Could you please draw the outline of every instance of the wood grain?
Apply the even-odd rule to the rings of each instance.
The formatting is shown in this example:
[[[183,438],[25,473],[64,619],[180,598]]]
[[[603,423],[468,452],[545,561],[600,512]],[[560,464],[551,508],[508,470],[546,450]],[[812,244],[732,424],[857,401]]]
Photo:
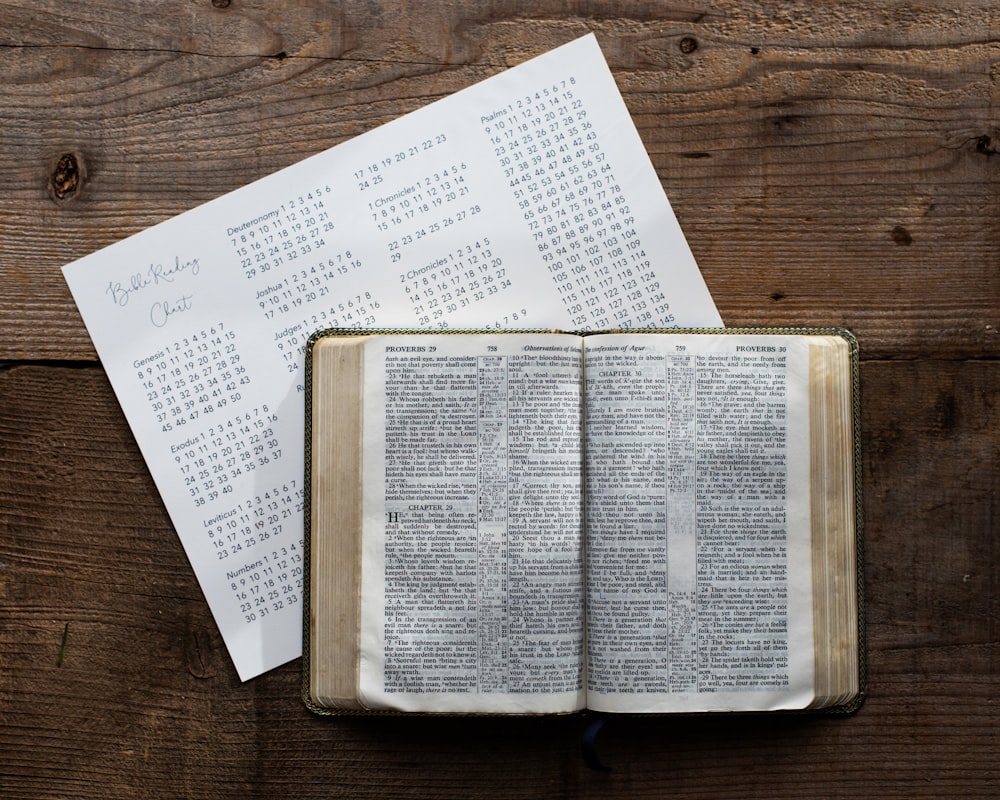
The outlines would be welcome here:
[[[1000,320],[1000,125],[997,120],[1000,53],[993,2],[710,0],[706,3],[602,0],[367,2],[212,0],[153,4],[138,0],[0,0],[0,665],[0,798],[105,797],[684,798],[995,797],[1000,786],[997,623],[1000,472]],[[241,685],[61,276],[61,265],[590,31],[595,32],[726,324],[846,324],[861,340],[870,697],[854,717],[778,716],[608,719],[597,740],[609,772],[590,771],[579,754],[586,719],[319,719],[300,704],[298,662]]]
[[[639,796],[776,798],[989,796],[1000,781],[997,695],[998,541],[994,530],[1000,486],[1000,412],[995,401],[1000,371],[995,361],[866,361],[862,374],[870,697],[855,717],[609,718],[597,742],[609,774],[587,769],[578,746],[587,719],[577,717],[519,720],[317,718],[301,705],[298,661],[241,685],[102,370],[96,367],[17,366],[0,372],[0,671],[0,797],[242,797],[554,798]],[[63,630],[68,631],[61,667],[58,663]]]
[[[998,199],[997,54],[988,2],[948,4],[716,2],[699,9],[684,4],[585,2],[519,4],[433,3],[400,14],[391,4],[298,2],[151,5],[141,2],[0,3],[8,23],[1,37],[5,78],[0,87],[0,358],[92,360],[96,357],[60,274],[61,265],[340,142],[591,30],[596,33],[726,324],[846,324],[858,334],[867,353],[882,358],[912,357],[917,351],[964,357],[998,353]],[[85,176],[63,200],[52,189],[52,175],[66,154],[75,156]]]

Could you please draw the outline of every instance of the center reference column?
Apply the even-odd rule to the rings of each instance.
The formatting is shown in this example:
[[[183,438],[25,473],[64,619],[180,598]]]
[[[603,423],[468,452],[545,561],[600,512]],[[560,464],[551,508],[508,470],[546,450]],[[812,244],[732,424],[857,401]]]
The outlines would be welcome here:
[[[696,482],[695,430],[696,408],[694,357],[679,347],[679,351],[667,356],[666,383],[667,418],[666,477],[668,496],[667,543],[668,557],[667,562],[669,597],[669,657],[670,663],[669,692],[688,692],[697,690],[697,667],[698,645],[697,637]]]
[[[508,401],[507,356],[481,356],[478,363],[479,491],[478,524],[478,643],[480,671],[479,692],[507,692],[509,680],[508,669],[510,649],[508,594]]]

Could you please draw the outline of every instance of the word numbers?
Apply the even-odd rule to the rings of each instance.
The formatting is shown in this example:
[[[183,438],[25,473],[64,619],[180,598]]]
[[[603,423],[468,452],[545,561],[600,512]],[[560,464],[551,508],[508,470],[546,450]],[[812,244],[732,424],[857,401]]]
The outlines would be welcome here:
[[[674,318],[636,228],[635,215],[617,179],[583,101],[575,97],[576,79],[571,76],[524,96],[484,118],[483,126],[533,240],[575,328],[582,329],[670,324]]]
[[[133,365],[149,406],[162,432],[168,433],[204,419],[240,402],[251,379],[241,362],[237,333],[221,322],[165,344],[154,353],[134,361]]]
[[[203,506],[233,492],[233,483],[257,470],[279,461],[284,454],[274,427],[279,417],[264,404],[215,421],[209,427],[192,437],[170,448],[182,476],[182,480],[195,506]]]
[[[400,283],[420,326],[436,325],[441,328],[448,327],[448,317],[460,311],[500,294],[512,286],[503,259],[492,250],[489,237],[484,237],[442,254],[430,264],[400,274]]]

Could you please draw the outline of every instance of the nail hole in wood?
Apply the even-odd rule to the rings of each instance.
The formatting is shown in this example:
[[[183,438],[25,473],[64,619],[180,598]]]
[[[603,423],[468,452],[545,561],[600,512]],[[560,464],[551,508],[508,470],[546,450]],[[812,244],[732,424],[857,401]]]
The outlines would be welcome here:
[[[900,225],[896,225],[892,230],[890,234],[892,239],[897,245],[908,246],[912,244],[913,238],[911,233],[904,227]]]

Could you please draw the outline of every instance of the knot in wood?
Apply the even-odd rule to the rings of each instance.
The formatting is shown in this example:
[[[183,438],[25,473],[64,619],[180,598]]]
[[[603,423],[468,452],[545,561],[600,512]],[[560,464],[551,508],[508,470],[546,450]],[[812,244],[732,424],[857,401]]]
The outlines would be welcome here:
[[[998,152],[997,148],[993,146],[991,136],[984,134],[977,139],[975,148],[978,153],[988,156],[988,157],[994,155]]]
[[[50,185],[54,198],[61,201],[70,199],[78,193],[82,185],[83,175],[80,163],[76,156],[70,152],[61,156],[50,178]]]

